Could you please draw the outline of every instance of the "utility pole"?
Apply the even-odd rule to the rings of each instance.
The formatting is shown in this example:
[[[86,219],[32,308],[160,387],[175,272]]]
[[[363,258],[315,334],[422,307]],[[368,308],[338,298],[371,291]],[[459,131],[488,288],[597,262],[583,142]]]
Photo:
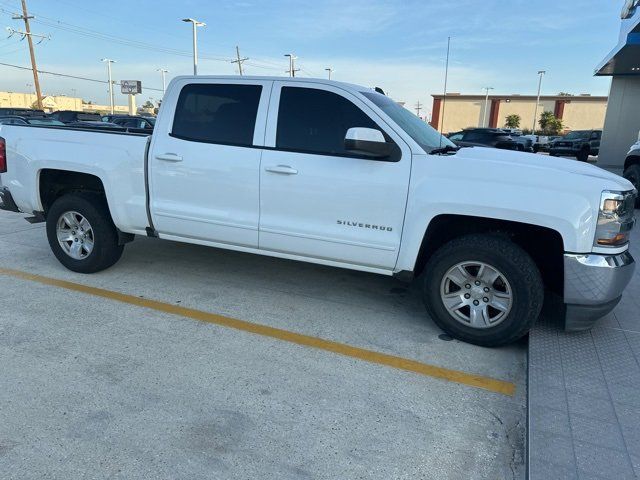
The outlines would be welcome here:
[[[495,89],[492,87],[484,87],[483,89],[486,91],[484,109],[483,116],[483,120],[482,127],[488,126],[486,123],[486,119],[488,108],[488,103],[489,91]]]
[[[534,112],[533,124],[532,129],[532,133],[535,134],[538,107],[540,100],[541,88],[543,76],[547,73],[543,70],[539,70],[541,71],[538,71],[539,78],[538,87],[537,98],[535,107]]]
[[[33,43],[29,20],[35,17],[29,16],[27,10],[26,0],[21,0],[22,8],[22,15],[13,16],[12,19],[20,19],[24,21],[25,27],[25,32],[16,32],[24,34],[27,38],[29,47],[32,68],[37,99],[37,106],[41,111],[43,107],[42,102],[42,96],[40,87]],[[40,36],[42,38],[46,38],[41,36]]]
[[[160,68],[156,70],[160,72],[161,72],[162,78],[162,93],[163,97],[164,97],[166,89],[166,78],[165,76],[169,71],[165,69]]]
[[[107,63],[108,77],[109,90],[110,104],[110,112],[113,116],[114,112],[114,95],[113,88],[112,75],[111,64],[116,62],[113,59],[104,58],[100,60]]]
[[[240,47],[236,46],[236,53],[237,59],[233,61],[230,62],[232,63],[236,63],[238,64],[239,74],[241,76],[243,76],[242,63],[250,58],[246,57],[242,58],[240,56],[239,48]]]
[[[420,111],[422,108],[420,101],[418,101],[415,108],[417,116],[420,118]]]
[[[299,71],[300,70],[295,68],[295,59],[299,58],[297,57],[293,54],[285,54],[284,56],[289,58],[289,70],[285,72],[290,74],[288,75],[291,77],[295,77],[295,72]]]
[[[194,75],[197,75],[197,68],[198,64],[197,53],[197,27],[202,27],[206,26],[206,23],[196,20],[192,18],[186,18],[181,20],[184,22],[192,23],[193,50],[193,69]]]
[[[329,72],[328,73],[328,79],[331,80],[331,78],[333,70],[331,67],[327,67],[326,69],[325,67],[325,71]]]

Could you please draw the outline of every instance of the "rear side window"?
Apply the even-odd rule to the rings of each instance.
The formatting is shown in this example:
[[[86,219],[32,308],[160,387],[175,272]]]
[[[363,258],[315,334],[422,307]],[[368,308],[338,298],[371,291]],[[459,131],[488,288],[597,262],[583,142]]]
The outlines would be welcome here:
[[[382,130],[366,114],[350,101],[343,97],[331,92],[316,89],[293,87],[283,87],[281,91],[277,129],[276,148],[331,155],[354,155],[345,150],[345,136],[348,129],[354,127],[364,127]]]
[[[249,146],[253,145],[253,139],[257,113],[262,87],[258,85],[218,84],[192,84],[184,87],[180,94],[177,105],[172,130],[172,135],[182,139],[202,142]]]

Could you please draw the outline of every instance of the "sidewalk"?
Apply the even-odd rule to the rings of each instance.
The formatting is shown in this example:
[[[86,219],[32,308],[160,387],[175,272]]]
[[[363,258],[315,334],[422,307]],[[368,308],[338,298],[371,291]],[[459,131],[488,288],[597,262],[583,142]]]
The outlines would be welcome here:
[[[640,268],[638,268],[619,305],[591,331],[567,334],[551,321],[543,319],[531,332],[529,342],[528,382],[529,404],[528,428],[529,480],[568,479],[613,479],[618,480],[640,478]],[[632,236],[631,251],[636,261],[640,261],[640,229],[636,228]]]

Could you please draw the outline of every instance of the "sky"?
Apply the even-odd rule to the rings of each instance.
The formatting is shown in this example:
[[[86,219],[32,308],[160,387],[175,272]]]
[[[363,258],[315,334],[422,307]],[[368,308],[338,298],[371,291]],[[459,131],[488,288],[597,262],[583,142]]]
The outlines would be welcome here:
[[[192,48],[191,25],[179,21],[188,16],[208,24],[198,30],[199,74],[237,74],[237,66],[231,63],[238,44],[242,57],[250,57],[244,64],[245,75],[287,75],[288,61],[284,54],[295,53],[300,77],[326,77],[325,68],[332,68],[335,80],[380,87],[412,110],[419,101],[429,113],[433,94],[443,91],[447,38],[451,36],[451,48],[448,91],[480,95],[485,87],[494,87],[493,94],[536,94],[539,70],[547,70],[542,87],[542,94],[573,93],[607,94],[611,79],[593,77],[594,68],[617,43],[623,0],[455,0],[356,0],[272,1],[240,0],[218,1],[196,0],[171,1],[157,0],[28,0],[29,13],[35,16],[31,26],[32,33],[51,36],[35,47],[39,69],[96,79],[106,80],[106,65],[99,60],[106,57],[117,61],[113,65],[113,80],[141,79],[144,89],[137,103],[161,98],[162,79],[158,68],[168,69],[167,82],[174,75],[192,74]],[[67,79],[43,74],[40,78],[43,94],[76,95],[100,104],[108,104],[107,84]],[[30,66],[27,42],[8,32],[0,40],[0,63]],[[0,65],[0,91],[32,91],[31,72]],[[10,18],[20,7],[20,0],[0,0],[0,27],[25,28],[21,21]],[[126,98],[117,91],[116,103],[126,105]]]

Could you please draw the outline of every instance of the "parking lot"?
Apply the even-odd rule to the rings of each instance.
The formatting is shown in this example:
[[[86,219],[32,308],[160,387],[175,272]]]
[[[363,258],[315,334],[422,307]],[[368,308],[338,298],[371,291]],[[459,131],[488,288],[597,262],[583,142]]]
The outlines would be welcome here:
[[[524,478],[526,343],[493,350],[449,340],[427,317],[417,289],[388,277],[145,238],[128,245],[122,260],[107,272],[86,276],[66,271],[50,253],[42,224],[30,225],[20,215],[2,212],[0,218],[0,470],[2,478],[238,478],[439,478],[491,479]]]

